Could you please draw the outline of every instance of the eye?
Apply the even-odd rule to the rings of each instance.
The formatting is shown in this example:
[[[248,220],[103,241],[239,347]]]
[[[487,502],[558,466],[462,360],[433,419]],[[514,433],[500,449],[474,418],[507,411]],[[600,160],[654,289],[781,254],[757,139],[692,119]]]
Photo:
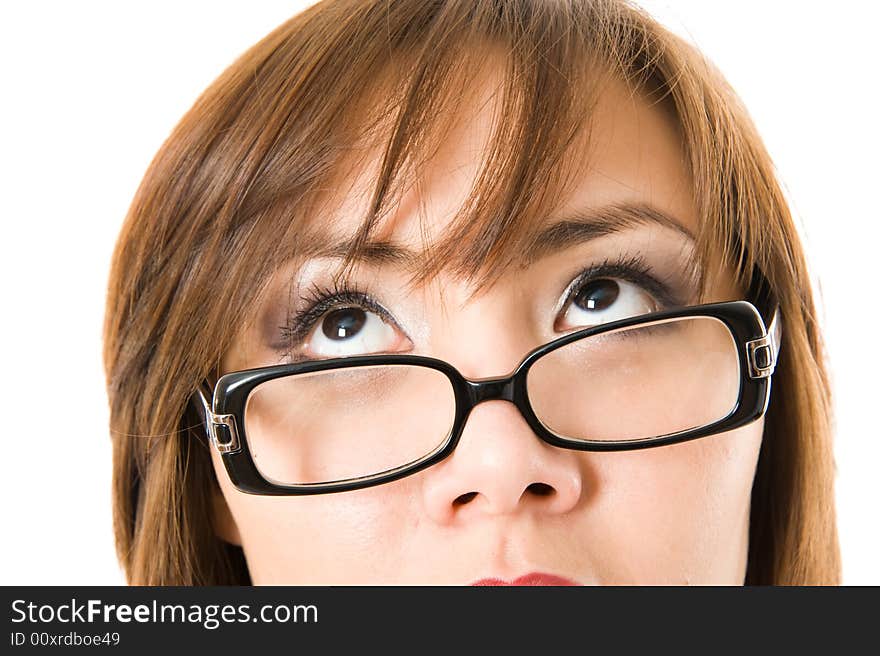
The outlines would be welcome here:
[[[320,318],[301,346],[308,357],[340,357],[396,350],[401,342],[395,328],[376,313],[359,306],[347,306],[329,311]]]
[[[573,295],[566,311],[563,316],[565,327],[561,329],[586,327],[648,313],[657,310],[655,301],[648,293],[636,285],[622,280],[602,279],[591,281],[582,287]]]
[[[370,295],[354,286],[338,287],[335,283],[330,288],[315,284],[300,300],[307,305],[304,309],[289,317],[287,325],[280,326],[281,334],[277,350],[295,361],[362,355],[373,353],[401,351],[411,347],[411,343],[389,312]]]

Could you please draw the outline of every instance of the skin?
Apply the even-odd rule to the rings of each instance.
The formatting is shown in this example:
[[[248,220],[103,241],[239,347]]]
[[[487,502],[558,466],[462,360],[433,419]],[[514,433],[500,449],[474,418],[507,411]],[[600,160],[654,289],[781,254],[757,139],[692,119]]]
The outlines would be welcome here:
[[[232,486],[216,452],[212,455],[217,476],[216,523],[219,537],[242,546],[254,584],[466,584],[488,576],[509,580],[533,571],[559,575],[583,584],[742,584],[745,575],[751,488],[763,432],[763,419],[728,433],[666,447],[611,453],[560,450],[539,440],[511,403],[491,400],[473,409],[456,452],[441,463],[400,481],[353,492],[302,497],[268,497],[240,493]],[[378,298],[400,324],[387,331],[382,351],[432,355],[448,361],[469,378],[500,376],[510,371],[528,351],[560,335],[557,308],[567,286],[586,263],[637,251],[670,281],[683,280],[671,263],[686,258],[690,246],[679,232],[658,226],[642,226],[548,255],[472,298],[467,283],[443,274],[415,293],[406,293],[404,273],[391,267],[358,267],[355,279]],[[676,128],[668,114],[614,82],[603,92],[593,123],[589,169],[560,208],[560,217],[568,209],[625,201],[645,202],[663,210],[691,233],[698,228],[692,190]],[[396,215],[382,228],[381,236],[420,249],[419,199],[432,235],[438,236],[470,189],[480,161],[475,145],[487,139],[491,106],[475,104],[445,140],[421,186],[404,198]],[[278,355],[267,348],[257,321],[225,355],[223,372],[280,362]],[[371,170],[368,166],[340,195],[333,223],[336,235],[349,235],[366,203]],[[301,272],[303,286],[327,276],[332,260],[313,260]],[[729,276],[716,279],[710,300],[743,298]],[[278,294],[263,325],[274,325]],[[292,271],[280,271],[275,286],[279,290]]]

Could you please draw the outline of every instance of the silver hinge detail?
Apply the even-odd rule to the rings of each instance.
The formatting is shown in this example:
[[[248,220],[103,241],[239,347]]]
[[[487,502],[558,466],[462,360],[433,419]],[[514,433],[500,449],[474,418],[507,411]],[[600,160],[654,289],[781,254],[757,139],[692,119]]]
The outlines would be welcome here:
[[[764,337],[747,342],[747,357],[749,364],[749,374],[751,378],[769,378],[773,373],[777,362],[781,344],[782,330],[781,309],[777,306],[773,311],[773,315]]]
[[[751,378],[763,378],[770,377],[774,370],[776,362],[776,350],[772,341],[771,334],[767,336],[746,342],[749,367],[749,374]]]
[[[211,439],[218,452],[223,453],[228,453],[240,450],[240,444],[234,415],[230,414],[220,415],[210,413],[208,421],[210,427]]]

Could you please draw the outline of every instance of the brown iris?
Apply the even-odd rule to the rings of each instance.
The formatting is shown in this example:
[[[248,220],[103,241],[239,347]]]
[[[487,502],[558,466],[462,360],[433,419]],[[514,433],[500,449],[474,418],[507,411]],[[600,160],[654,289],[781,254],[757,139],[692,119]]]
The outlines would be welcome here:
[[[587,310],[603,310],[608,308],[617,298],[620,290],[619,286],[614,280],[600,280],[592,281],[580,289],[574,297],[573,302],[582,309]]]
[[[362,308],[356,307],[346,307],[333,310],[327,314],[322,322],[322,331],[326,337],[336,340],[348,338],[360,331],[366,320],[366,313]]]

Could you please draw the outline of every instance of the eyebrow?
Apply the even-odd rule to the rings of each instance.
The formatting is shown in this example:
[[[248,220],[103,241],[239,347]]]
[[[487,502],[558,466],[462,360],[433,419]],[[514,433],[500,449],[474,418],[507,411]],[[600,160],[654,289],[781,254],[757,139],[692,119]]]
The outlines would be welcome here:
[[[652,205],[641,203],[616,203],[598,207],[579,210],[555,221],[541,230],[523,253],[523,260],[527,264],[572,246],[589,242],[605,236],[641,226],[658,225],[675,231],[693,243],[695,238],[691,231],[670,215]],[[422,254],[392,241],[371,241],[363,245],[355,259],[371,264],[392,264],[404,266],[419,266]],[[352,238],[347,238],[330,244],[319,250],[315,257],[326,257],[343,258],[352,246]]]

